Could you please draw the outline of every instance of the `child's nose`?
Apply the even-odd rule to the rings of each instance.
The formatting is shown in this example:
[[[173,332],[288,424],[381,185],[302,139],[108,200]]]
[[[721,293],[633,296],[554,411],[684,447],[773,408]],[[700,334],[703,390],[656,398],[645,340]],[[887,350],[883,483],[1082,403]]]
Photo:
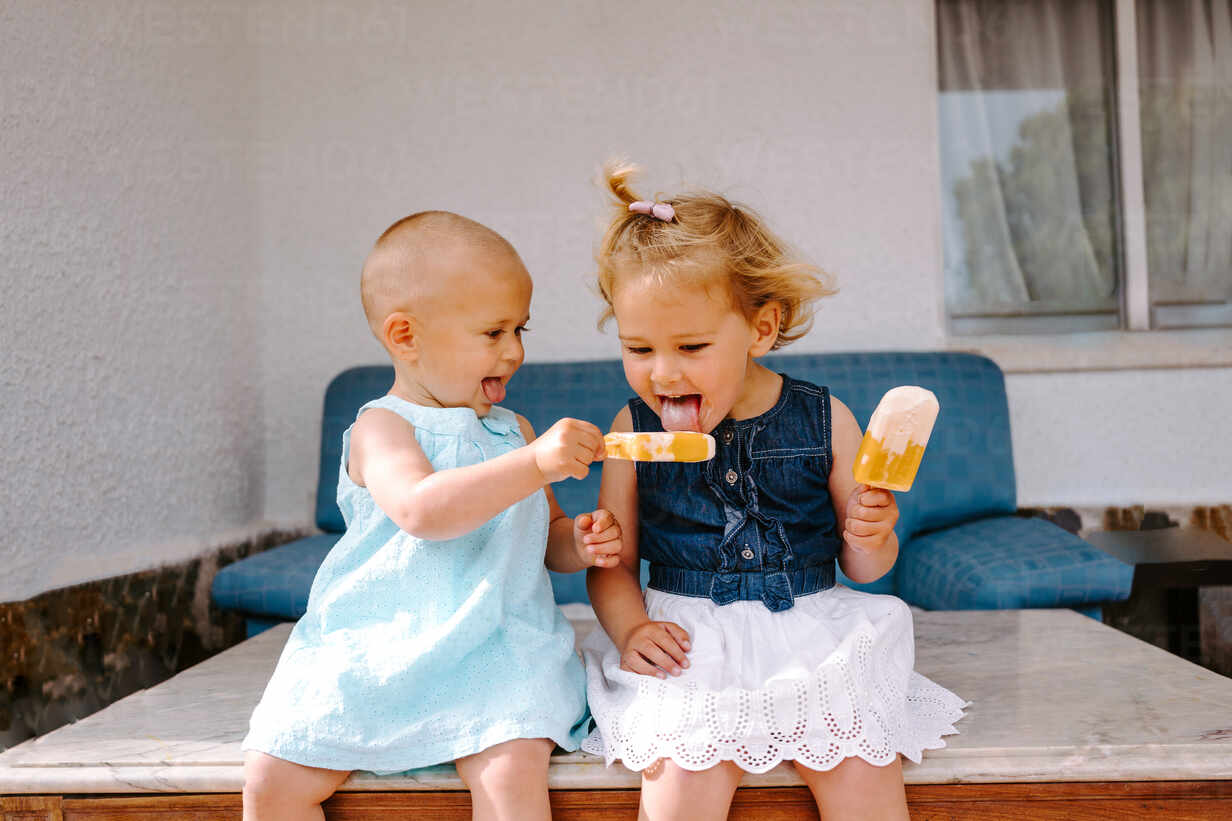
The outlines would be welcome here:
[[[680,380],[680,370],[674,357],[661,356],[656,358],[652,367],[651,379],[658,387],[669,387]]]

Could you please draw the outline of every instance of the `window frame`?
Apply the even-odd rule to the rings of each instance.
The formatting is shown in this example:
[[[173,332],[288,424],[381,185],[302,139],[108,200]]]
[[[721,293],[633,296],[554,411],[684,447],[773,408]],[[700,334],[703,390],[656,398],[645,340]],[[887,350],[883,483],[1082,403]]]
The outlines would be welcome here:
[[[1127,331],[1151,330],[1146,240],[1144,179],[1143,175],[1135,0],[1115,0],[1114,27],[1114,51],[1118,128],[1113,147],[1120,180],[1121,205],[1120,212],[1123,259],[1122,315]]]
[[[954,333],[946,292],[941,218],[937,220],[939,291],[949,349],[981,353],[995,360],[1006,373],[1020,373],[1157,368],[1232,368],[1232,327],[1162,328],[1152,324],[1146,242],[1145,194],[1141,136],[1136,13],[1135,0],[1113,0],[1114,96],[1117,106],[1112,147],[1120,204],[1118,214],[1121,243],[1121,327],[1115,330],[1066,331],[1059,333],[996,333],[964,335]],[[940,94],[937,60],[932,60],[934,90]],[[933,55],[937,54],[939,38],[933,13]],[[936,137],[940,140],[939,108],[935,105]],[[938,204],[940,208],[940,177],[938,173]]]

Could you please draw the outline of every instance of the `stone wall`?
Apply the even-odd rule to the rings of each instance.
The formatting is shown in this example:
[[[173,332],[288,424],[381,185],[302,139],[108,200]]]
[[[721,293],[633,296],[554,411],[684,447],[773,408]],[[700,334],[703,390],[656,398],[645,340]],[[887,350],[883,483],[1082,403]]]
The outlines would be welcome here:
[[[26,601],[0,604],[0,750],[85,716],[137,690],[147,688],[245,639],[243,617],[213,607],[209,595],[214,576],[222,566],[305,534],[289,531],[272,531],[252,539],[219,548],[193,560],[46,592]]]

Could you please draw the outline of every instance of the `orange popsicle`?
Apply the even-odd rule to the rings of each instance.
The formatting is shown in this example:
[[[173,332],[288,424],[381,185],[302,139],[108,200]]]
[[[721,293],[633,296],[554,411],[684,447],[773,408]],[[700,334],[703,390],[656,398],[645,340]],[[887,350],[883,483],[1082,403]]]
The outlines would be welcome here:
[[[872,416],[853,465],[853,473],[856,481],[867,485],[901,492],[909,490],[914,480],[939,409],[938,401],[932,392],[917,386],[900,386],[890,390],[883,396]]]
[[[606,457],[639,461],[698,462],[712,459],[715,453],[715,441],[709,434],[685,431],[670,432],[613,432],[605,435]]]

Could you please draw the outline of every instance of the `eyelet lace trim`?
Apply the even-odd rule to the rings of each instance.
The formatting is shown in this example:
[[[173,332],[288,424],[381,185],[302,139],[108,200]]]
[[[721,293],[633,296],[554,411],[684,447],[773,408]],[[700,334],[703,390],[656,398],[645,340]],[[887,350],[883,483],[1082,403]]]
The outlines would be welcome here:
[[[851,755],[875,765],[889,765],[899,753],[919,764],[923,750],[945,747],[942,737],[958,732],[953,726],[969,703],[914,671],[904,671],[887,656],[872,664],[873,643],[870,635],[860,635],[852,658],[835,657],[818,666],[808,678],[772,681],[762,689],[705,690],[694,684],[641,676],[635,695],[629,687],[623,700],[592,684],[589,690],[593,714],[613,719],[598,726],[582,744],[583,751],[604,757],[609,765],[616,759],[638,772],[661,758],[670,758],[687,770],[702,770],[729,759],[748,772],[763,773],[784,760],[794,759],[812,770],[829,770]],[[593,668],[587,671],[592,678],[601,674]]]

